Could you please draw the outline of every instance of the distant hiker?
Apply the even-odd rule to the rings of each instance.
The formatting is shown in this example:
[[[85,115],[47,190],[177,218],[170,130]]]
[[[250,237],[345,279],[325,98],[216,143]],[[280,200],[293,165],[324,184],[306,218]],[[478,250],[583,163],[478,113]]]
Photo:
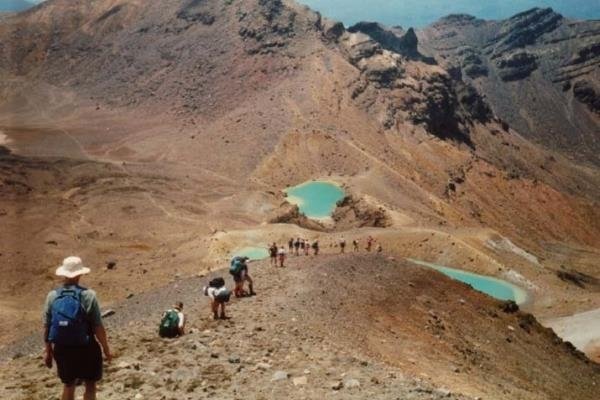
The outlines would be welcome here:
[[[300,238],[297,238],[295,242],[294,241],[294,245],[295,255],[298,256],[299,254],[300,242]]]
[[[314,240],[313,244],[312,242],[312,246],[314,253],[314,255],[317,256],[319,252],[319,244],[318,240]]]
[[[276,243],[274,241],[273,243],[269,248],[270,262],[271,266],[277,266],[277,262],[278,248]]]
[[[300,239],[300,249],[303,253],[304,252],[305,246],[305,241],[304,239]]]
[[[185,325],[186,321],[185,317],[183,313],[183,302],[176,302],[174,306],[170,309],[164,312],[163,316],[162,316],[159,328],[159,336],[163,338],[173,338],[184,335],[185,331]]]
[[[367,244],[366,249],[369,253],[370,252],[372,247],[373,243],[374,240],[372,236],[368,236],[367,240]]]
[[[248,282],[249,291],[248,295],[255,295],[253,288],[253,283],[252,279],[249,274],[248,269],[248,265],[249,257],[241,256],[236,256],[232,258],[230,265],[230,273],[233,277],[235,283],[234,294],[237,297],[241,297],[247,294],[244,290],[244,282]]]
[[[46,299],[43,316],[44,324],[45,355],[44,359],[46,367],[51,368],[54,359],[57,365],[58,375],[63,384],[62,400],[74,400],[77,381],[83,381],[85,385],[84,400],[96,400],[96,384],[102,377],[102,351],[108,363],[112,358],[102,321],[99,304],[96,297],[96,293],[92,290],[79,286],[81,276],[89,273],[90,269],[84,266],[80,257],[69,257],[64,259],[62,265],[57,268],[56,275],[65,278],[62,286],[49,292]]]
[[[225,308],[225,304],[229,302],[231,294],[231,291],[226,288],[224,279],[222,277],[218,277],[211,280],[207,286],[203,288],[204,295],[209,297],[211,300],[211,309],[213,313],[213,317],[215,320],[219,319],[226,319]]]
[[[288,249],[291,255],[292,252],[293,254],[294,244],[294,239],[292,238],[290,238],[288,242]]]
[[[353,247],[353,251],[356,252],[360,251],[359,250],[359,243],[357,239],[354,239],[352,242]]]
[[[340,249],[340,253],[345,253],[345,249],[346,243],[345,239],[342,237],[341,239],[340,237],[339,243]]]
[[[281,246],[278,251],[278,258],[280,267],[283,269],[286,256],[285,248],[282,246]]]
[[[304,240],[305,244],[304,251],[304,255],[307,256],[309,255],[309,251],[311,246],[310,245],[310,241],[307,239]]]

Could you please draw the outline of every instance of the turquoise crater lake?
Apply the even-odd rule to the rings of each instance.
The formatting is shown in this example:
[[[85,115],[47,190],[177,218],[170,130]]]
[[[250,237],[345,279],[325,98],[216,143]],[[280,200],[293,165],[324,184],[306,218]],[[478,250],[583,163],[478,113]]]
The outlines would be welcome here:
[[[266,248],[249,246],[247,247],[241,248],[233,252],[233,256],[247,257],[251,260],[261,260],[270,256]]]
[[[527,299],[527,295],[526,291],[517,286],[503,280],[487,276],[480,275],[473,273],[461,270],[409,258],[407,260],[413,263],[434,269],[453,279],[457,280],[470,285],[475,289],[499,300],[510,300],[514,301],[518,304],[523,304]]]
[[[338,185],[334,183],[322,181],[310,181],[287,189],[285,190],[288,202],[297,205],[301,213],[309,218],[318,219],[330,218],[335,209],[338,201],[342,200],[345,194],[342,188]]]

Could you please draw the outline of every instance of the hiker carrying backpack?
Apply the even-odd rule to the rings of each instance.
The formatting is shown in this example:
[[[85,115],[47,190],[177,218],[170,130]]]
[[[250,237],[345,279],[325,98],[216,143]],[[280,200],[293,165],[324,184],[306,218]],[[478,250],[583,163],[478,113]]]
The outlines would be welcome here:
[[[57,295],[51,305],[50,310],[51,315],[49,329],[48,341],[55,344],[73,347],[80,346],[84,346],[90,343],[91,335],[91,328],[84,308],[82,304],[82,292],[88,289],[76,285],[74,286],[68,286],[57,289]]]
[[[236,256],[231,259],[229,273],[235,277],[235,276],[241,273],[246,266],[246,261],[249,259],[246,257]]]
[[[174,338],[180,336],[184,334],[185,317],[182,311],[183,307],[183,303],[177,302],[173,308],[168,310],[164,313],[160,323],[159,330],[159,336],[163,338]]]
[[[218,277],[211,280],[208,285],[203,288],[203,293],[211,299],[211,310],[212,310],[214,319],[226,319],[225,310],[225,305],[230,299],[231,295],[231,291],[225,286],[225,282],[222,277]]]

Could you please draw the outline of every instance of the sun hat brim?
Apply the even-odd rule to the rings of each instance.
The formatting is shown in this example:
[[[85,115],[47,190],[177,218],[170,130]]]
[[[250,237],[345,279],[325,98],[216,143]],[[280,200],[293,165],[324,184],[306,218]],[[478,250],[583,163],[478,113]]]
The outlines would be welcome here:
[[[59,276],[69,278],[73,278],[78,276],[87,274],[91,272],[90,268],[89,268],[82,266],[76,270],[70,271],[69,271],[64,267],[66,266],[59,266],[56,271],[56,275]]]

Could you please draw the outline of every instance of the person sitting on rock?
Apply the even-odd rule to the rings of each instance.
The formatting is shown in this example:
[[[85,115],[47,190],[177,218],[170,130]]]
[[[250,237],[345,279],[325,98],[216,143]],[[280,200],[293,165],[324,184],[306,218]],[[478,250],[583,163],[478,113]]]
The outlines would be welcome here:
[[[208,286],[203,288],[204,295],[209,297],[211,300],[211,309],[213,313],[213,317],[215,320],[219,319],[227,319],[225,312],[225,304],[229,302],[231,293],[225,286],[225,280],[221,277],[217,277],[209,282]]]
[[[64,282],[60,288],[50,291],[47,296],[43,314],[44,324],[45,355],[44,360],[47,367],[52,368],[53,358],[56,362],[59,377],[63,384],[62,400],[74,400],[77,381],[83,381],[85,385],[84,400],[96,400],[96,384],[102,377],[102,351],[108,363],[112,358],[108,343],[106,332],[103,326],[99,305],[95,292],[79,285],[80,278],[91,271],[85,267],[80,257],[67,257],[56,271],[56,275],[64,278]]]
[[[173,338],[184,335],[185,331],[185,325],[186,321],[185,316],[183,312],[183,302],[176,302],[174,306],[163,314],[159,328],[159,336],[165,338]]]

